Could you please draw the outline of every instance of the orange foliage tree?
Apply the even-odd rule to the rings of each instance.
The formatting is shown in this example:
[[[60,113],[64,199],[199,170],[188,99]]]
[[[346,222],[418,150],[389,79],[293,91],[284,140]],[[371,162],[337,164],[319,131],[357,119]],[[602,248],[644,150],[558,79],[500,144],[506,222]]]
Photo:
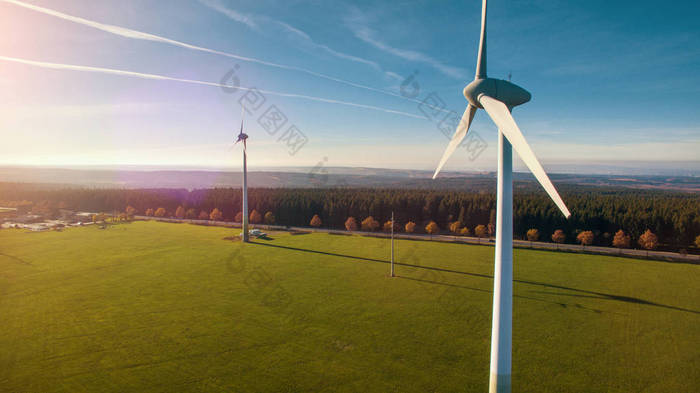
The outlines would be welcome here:
[[[533,229],[529,229],[526,234],[527,238],[530,242],[531,248],[532,246],[532,242],[537,241],[539,240],[540,234],[538,230],[539,229],[531,228]]]
[[[260,213],[256,210],[254,209],[250,214],[249,219],[251,224],[259,224],[261,221],[262,223],[262,217]]]
[[[552,238],[551,236],[553,242],[557,243],[557,250],[558,248],[558,244],[564,243],[566,239],[566,236],[563,230],[559,229],[558,229],[552,234]]]
[[[408,222],[407,222],[404,228],[406,233],[414,233],[416,225],[414,222],[410,221]]]
[[[638,241],[639,245],[647,251],[647,258],[648,256],[648,251],[656,249],[658,246],[658,237],[651,230],[647,229],[639,238]]]
[[[222,219],[223,215],[223,214],[218,208],[214,208],[211,212],[209,216],[211,221],[218,221]]]
[[[439,231],[440,230],[438,225],[434,221],[430,221],[426,226],[425,228],[426,232],[432,236],[434,234],[438,233]]]
[[[358,227],[357,223],[354,217],[348,217],[344,224],[347,231],[357,231]]]
[[[577,240],[582,246],[585,250],[585,246],[593,244],[594,239],[594,235],[592,231],[583,231],[577,235]]]
[[[366,218],[366,219],[362,221],[361,226],[363,231],[372,231],[376,230],[379,226],[380,225],[378,221],[376,220],[371,216],[370,216]]]
[[[612,244],[614,247],[622,249],[623,248],[629,248],[631,244],[631,240],[630,236],[625,233],[622,229],[619,229],[615,234],[613,239]]]
[[[129,206],[126,207],[125,211],[127,219],[132,219],[135,214],[136,216],[137,210],[135,208],[129,205]]]

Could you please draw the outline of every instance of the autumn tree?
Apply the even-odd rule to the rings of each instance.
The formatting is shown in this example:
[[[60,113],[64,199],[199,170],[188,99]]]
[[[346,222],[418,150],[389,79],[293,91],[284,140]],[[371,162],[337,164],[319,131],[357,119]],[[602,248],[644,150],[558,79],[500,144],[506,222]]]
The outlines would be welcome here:
[[[209,214],[204,210],[202,210],[199,215],[198,218],[200,220],[208,220],[209,218]]]
[[[652,232],[648,229],[639,237],[638,241],[639,245],[646,250],[647,258],[649,250],[655,250],[658,246],[658,239],[657,235]]]
[[[133,219],[137,212],[137,209],[136,209],[130,205],[126,207],[125,212],[127,219]]]
[[[251,224],[259,224],[261,221],[262,223],[262,217],[260,213],[256,210],[254,209],[250,214],[249,219]]]
[[[566,238],[566,235],[563,230],[559,229],[557,229],[552,235],[552,241],[556,243],[557,245],[557,251],[559,247],[558,245],[565,242]]]
[[[354,217],[348,217],[344,224],[346,230],[351,231],[357,231],[358,227],[358,226]]]
[[[165,208],[161,207],[160,207],[154,212],[154,216],[157,217],[165,217],[167,213]]]
[[[188,219],[193,219],[197,218],[197,214],[195,209],[194,208],[190,208],[186,211],[185,216]]]
[[[375,231],[379,226],[380,225],[378,221],[373,218],[372,216],[368,216],[365,220],[362,221],[361,226],[362,230],[365,231]]]
[[[235,216],[234,221],[237,222],[242,222],[242,218],[243,216],[242,212],[238,212]]]
[[[315,215],[314,215],[310,221],[310,225],[317,228],[321,226],[322,224],[322,222],[319,216],[317,214]]]
[[[391,220],[387,220],[383,225],[383,231],[389,233],[387,232],[391,232],[393,224]]]
[[[220,221],[223,216],[222,212],[217,208],[214,208],[211,212],[209,216],[210,220],[215,221]]]
[[[474,234],[480,239],[486,237],[487,235],[487,228],[485,225],[481,224],[479,225],[477,225],[474,230]]]
[[[594,239],[594,235],[592,231],[581,231],[577,236],[577,240],[582,246],[585,250],[585,246],[593,244]]]
[[[612,243],[613,246],[620,249],[625,248],[630,248],[631,243],[631,239],[629,235],[628,235],[621,229],[615,233]]]
[[[186,214],[185,208],[182,206],[178,206],[175,212],[175,217],[179,219],[183,219],[185,216],[185,212]]]
[[[267,225],[273,225],[275,222],[275,218],[274,214],[270,211],[269,211],[265,213],[264,218],[264,223]]]
[[[455,234],[459,234],[461,230],[461,222],[459,221],[455,221],[449,224],[449,231]]]
[[[471,233],[470,232],[469,228],[465,226],[466,227],[461,228],[460,233],[460,235],[465,236],[470,236]]]
[[[148,216],[153,216],[154,214],[154,209],[150,208],[149,208],[145,211],[145,215]]]
[[[493,237],[495,234],[495,224],[491,223],[490,222],[487,226],[487,233],[489,237]]]
[[[532,228],[527,231],[526,236],[532,248],[532,242],[538,241],[540,236],[538,229]]]
[[[431,221],[426,225],[425,230],[426,232],[431,235],[431,236],[439,232],[439,227],[436,222],[432,221]]]
[[[496,209],[491,209],[490,214],[489,222],[487,226],[487,232],[490,238],[491,237],[495,234],[496,227],[495,224],[497,216],[497,212]]]
[[[404,228],[406,233],[414,233],[416,225],[414,222],[410,221],[406,223]]]
[[[694,242],[695,246],[699,248],[700,248],[700,235],[699,235],[695,238]]]

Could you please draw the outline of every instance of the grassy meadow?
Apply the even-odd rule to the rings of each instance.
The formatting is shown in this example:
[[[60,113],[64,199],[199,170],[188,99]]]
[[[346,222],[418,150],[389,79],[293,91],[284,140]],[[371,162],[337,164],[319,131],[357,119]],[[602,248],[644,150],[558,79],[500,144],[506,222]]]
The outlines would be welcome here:
[[[383,239],[340,235],[271,233],[271,240],[256,240],[250,244],[227,240],[238,233],[234,229],[136,221],[101,229],[91,226],[56,232],[30,233],[20,230],[0,230],[0,392],[485,392],[488,388],[493,262],[493,247],[420,241],[396,241],[396,278],[388,277],[389,242]],[[515,249],[513,392],[700,392],[700,266],[602,256]]]

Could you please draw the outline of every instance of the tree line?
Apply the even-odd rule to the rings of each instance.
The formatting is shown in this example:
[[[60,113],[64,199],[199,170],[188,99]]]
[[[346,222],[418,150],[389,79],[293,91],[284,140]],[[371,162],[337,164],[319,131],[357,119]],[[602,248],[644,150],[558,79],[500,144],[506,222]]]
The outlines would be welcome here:
[[[251,188],[249,192],[249,209],[261,215],[261,223],[269,213],[276,225],[309,226],[315,215],[325,228],[344,229],[350,217],[361,223],[369,217],[378,224],[373,229],[384,228],[394,211],[397,231],[406,231],[408,225],[415,233],[432,233],[447,232],[488,236],[494,233],[496,198],[494,193],[430,190],[351,188],[296,189],[292,188]],[[589,187],[571,187],[561,193],[573,216],[566,220],[544,192],[519,191],[516,187],[514,198],[514,237],[528,240],[528,230],[537,229],[540,239],[571,243],[581,242],[580,234],[586,232],[586,244],[611,246],[620,230],[631,239],[630,244],[635,245],[647,230],[656,235],[659,248],[677,250],[691,248],[700,234],[700,200],[696,194],[648,190],[608,189]],[[241,188],[187,189],[106,189],[72,188],[50,189],[23,184],[0,183],[0,206],[25,203],[47,212],[61,208],[99,212],[124,211],[128,205],[141,214],[171,216],[212,219],[212,212],[216,209],[219,220],[240,221],[241,205]],[[555,240],[552,235],[561,230]]]

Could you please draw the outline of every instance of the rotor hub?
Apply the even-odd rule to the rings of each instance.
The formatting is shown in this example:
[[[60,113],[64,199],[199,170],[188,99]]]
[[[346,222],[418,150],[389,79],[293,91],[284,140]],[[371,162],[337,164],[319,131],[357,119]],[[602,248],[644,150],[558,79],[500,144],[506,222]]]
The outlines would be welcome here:
[[[483,109],[483,107],[479,101],[479,96],[484,95],[491,97],[504,103],[510,108],[526,103],[531,100],[531,94],[523,88],[508,81],[491,78],[485,78],[483,79],[477,79],[473,81],[464,88],[463,93],[466,99],[475,107]]]

